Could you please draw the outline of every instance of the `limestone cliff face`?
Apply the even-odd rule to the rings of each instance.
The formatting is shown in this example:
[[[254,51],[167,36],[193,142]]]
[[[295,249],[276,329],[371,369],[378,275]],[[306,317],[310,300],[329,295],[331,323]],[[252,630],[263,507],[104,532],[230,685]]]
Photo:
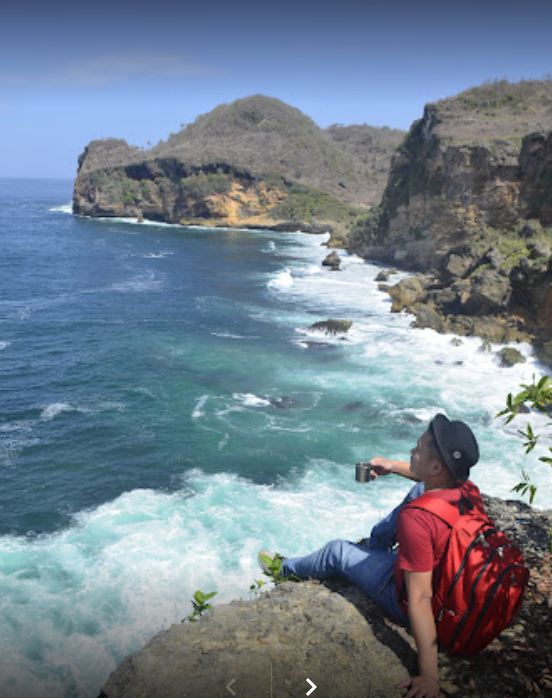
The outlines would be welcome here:
[[[361,126],[352,131],[337,126],[325,132],[301,112],[277,100],[258,95],[217,108],[149,150],[130,147],[124,141],[113,139],[90,142],[79,159],[79,169],[74,189],[73,206],[74,213],[93,216],[133,216],[173,223],[313,230],[346,230],[355,216],[381,196],[393,149],[402,137],[402,132]]]
[[[510,84],[505,82],[473,89],[452,98],[426,106],[423,118],[414,124],[393,158],[390,175],[378,212],[379,219],[359,228],[351,243],[351,248],[367,256],[400,262],[418,270],[427,270],[436,266],[452,246],[471,242],[490,229],[516,234],[528,219],[536,221],[545,229],[552,226],[552,82],[533,82]]]
[[[288,194],[283,184],[272,184],[252,177],[249,173],[233,171],[228,167],[189,168],[176,159],[160,159],[148,162],[139,162],[113,168],[94,170],[77,178],[75,182],[73,212],[83,215],[114,217],[134,217],[184,225],[243,226],[257,227],[264,225],[274,227],[286,221],[268,215]],[[89,152],[95,157],[105,147],[101,141],[89,145]]]
[[[497,341],[527,337],[541,344],[552,340],[552,268],[549,263],[552,240],[552,81],[511,83],[502,82],[471,89],[457,96],[426,106],[423,118],[415,123],[393,159],[389,179],[381,202],[355,227],[348,248],[365,257],[397,264],[416,271],[431,272],[432,278],[423,282],[425,293],[415,300],[425,308],[419,325],[468,334],[481,334]],[[486,332],[477,318],[490,316],[503,326],[505,332]]]

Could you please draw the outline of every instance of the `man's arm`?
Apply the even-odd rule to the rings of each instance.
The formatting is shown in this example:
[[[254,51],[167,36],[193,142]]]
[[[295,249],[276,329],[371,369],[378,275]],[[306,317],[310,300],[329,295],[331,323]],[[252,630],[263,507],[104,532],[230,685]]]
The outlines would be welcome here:
[[[437,634],[431,601],[433,593],[432,584],[433,572],[413,572],[405,570],[404,575],[408,601],[408,615],[418,652],[419,676],[411,678],[400,683],[396,688],[409,688],[404,698],[437,698],[439,691]]]
[[[410,471],[410,463],[402,461],[393,460],[381,457],[374,457],[369,462],[372,467],[371,474],[371,479],[375,479],[381,475],[396,474],[415,481],[420,481]]]

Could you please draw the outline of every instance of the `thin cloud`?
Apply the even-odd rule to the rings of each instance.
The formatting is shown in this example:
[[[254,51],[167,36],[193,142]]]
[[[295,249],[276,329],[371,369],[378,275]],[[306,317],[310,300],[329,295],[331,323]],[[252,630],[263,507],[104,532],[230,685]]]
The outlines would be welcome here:
[[[86,88],[101,87],[117,84],[133,79],[154,79],[165,78],[182,79],[191,77],[220,75],[222,71],[212,67],[198,64],[176,55],[157,55],[138,53],[130,55],[107,55],[85,60],[66,61],[62,64],[47,66],[33,70],[0,70],[0,84],[16,86],[42,85],[56,87],[82,87]]]

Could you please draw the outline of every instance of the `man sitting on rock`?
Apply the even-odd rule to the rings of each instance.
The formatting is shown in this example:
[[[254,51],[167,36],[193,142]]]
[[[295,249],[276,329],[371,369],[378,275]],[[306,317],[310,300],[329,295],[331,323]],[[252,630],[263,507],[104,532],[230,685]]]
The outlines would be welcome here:
[[[483,510],[483,505],[478,488],[468,480],[470,468],[478,462],[479,452],[477,442],[470,428],[462,421],[451,421],[442,414],[437,414],[412,450],[409,463],[377,457],[370,461],[372,479],[393,473],[417,481],[403,502],[373,528],[369,539],[356,543],[339,540],[331,541],[320,550],[305,557],[287,558],[264,551],[259,554],[260,563],[266,573],[303,578],[324,579],[340,575],[363,590],[396,621],[410,626],[418,651],[419,675],[401,683],[396,687],[408,689],[405,698],[436,698],[439,694],[437,633],[432,607],[433,575],[446,548],[451,529],[445,522],[427,510],[401,507],[425,492],[431,491],[448,502],[460,506],[461,499],[468,499],[474,506]],[[266,555],[272,559],[272,564],[266,565]]]

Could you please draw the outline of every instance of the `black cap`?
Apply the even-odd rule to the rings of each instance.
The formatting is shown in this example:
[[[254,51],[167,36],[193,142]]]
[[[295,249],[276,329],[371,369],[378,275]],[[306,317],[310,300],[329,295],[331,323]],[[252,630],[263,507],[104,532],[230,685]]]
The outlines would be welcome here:
[[[451,421],[442,414],[437,414],[429,425],[429,429],[434,438],[437,448],[442,459],[451,472],[460,480],[464,481],[468,479],[470,468],[477,463],[479,456],[479,448],[474,435],[468,425],[461,421]]]

